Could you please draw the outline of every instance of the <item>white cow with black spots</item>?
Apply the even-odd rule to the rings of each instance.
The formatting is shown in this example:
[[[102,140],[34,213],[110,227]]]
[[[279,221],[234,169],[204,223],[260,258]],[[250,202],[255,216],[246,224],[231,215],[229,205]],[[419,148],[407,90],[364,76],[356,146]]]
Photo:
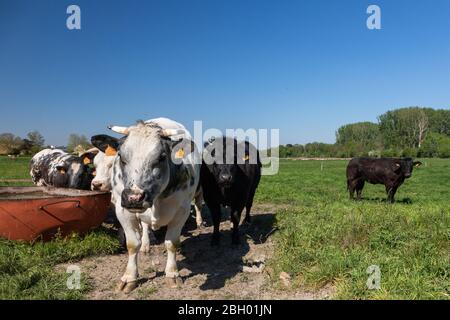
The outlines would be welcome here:
[[[98,152],[93,160],[93,164],[95,168],[95,176],[91,183],[91,190],[98,191],[110,192],[112,188],[111,184],[112,172],[112,168],[117,152],[120,143],[119,139],[105,135],[96,135],[91,137],[91,142],[95,149],[86,151],[94,153],[96,149]],[[203,194],[200,185],[194,197],[194,206],[196,214],[196,221],[197,227],[203,226],[203,221],[201,213],[201,209],[203,204]],[[164,129],[186,129],[184,126],[177,122],[170,119],[161,117],[145,121],[148,123],[155,123]],[[149,228],[146,223],[142,223],[142,242],[140,252],[149,254],[150,250]],[[125,128],[117,128],[114,129],[122,133]],[[115,200],[112,198],[112,204],[115,205]]]
[[[184,128],[163,129],[156,121],[140,122],[130,127],[111,127],[112,130],[125,135],[117,146],[117,154],[113,160],[111,181],[112,193],[115,203],[116,215],[122,226],[126,235],[129,258],[125,272],[117,289],[129,292],[137,286],[138,274],[137,258],[142,242],[142,230],[141,223],[146,223],[154,230],[167,225],[165,241],[168,257],[165,271],[166,277],[172,284],[176,284],[179,277],[176,261],[176,249],[179,244],[181,231],[190,213],[190,204],[198,188],[201,158],[194,146],[189,132]]]

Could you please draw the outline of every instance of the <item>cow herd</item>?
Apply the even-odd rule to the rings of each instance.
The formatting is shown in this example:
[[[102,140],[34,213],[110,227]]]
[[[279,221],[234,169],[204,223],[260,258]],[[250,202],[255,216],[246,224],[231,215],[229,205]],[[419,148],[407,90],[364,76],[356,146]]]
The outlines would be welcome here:
[[[172,286],[180,282],[176,259],[176,252],[179,245],[181,232],[190,214],[191,202],[194,202],[197,226],[202,227],[201,207],[203,199],[211,214],[214,229],[210,244],[218,246],[220,239],[221,207],[229,207],[233,226],[231,244],[239,245],[239,226],[242,211],[246,209],[244,221],[250,223],[250,213],[255,193],[261,177],[261,161],[258,149],[246,140],[241,142],[229,137],[212,138],[203,145],[203,152],[199,151],[187,129],[182,124],[166,118],[158,118],[124,127],[110,125],[109,129],[122,135],[120,139],[105,134],[92,136],[91,142],[94,147],[77,156],[69,154],[57,149],[44,149],[32,158],[30,172],[33,182],[37,185],[111,192],[111,199],[118,220],[125,234],[129,261],[117,289],[128,293],[137,286],[138,274],[138,254],[150,251],[149,231],[167,227],[165,242],[167,257],[165,277]],[[411,175],[413,167],[421,164],[409,158],[396,159],[392,158],[353,158],[347,166],[347,188],[353,200],[355,191],[359,200],[365,182],[385,185],[389,201],[393,202],[398,187]]]
[[[238,230],[241,213],[246,208],[246,221],[250,221],[250,212],[255,192],[261,176],[261,165],[258,150],[248,142],[239,142],[233,138],[209,139],[201,155],[187,129],[181,124],[166,118],[157,118],[125,127],[114,126],[108,127],[113,131],[123,135],[120,139],[106,135],[95,135],[90,140],[95,147],[75,157],[60,150],[44,150],[32,157],[30,173],[35,184],[43,186],[111,191],[111,200],[114,205],[116,215],[125,233],[128,256],[128,263],[117,289],[128,293],[137,286],[138,274],[138,253],[150,251],[148,229],[157,230],[163,227],[167,227],[165,238],[167,257],[165,276],[171,285],[177,285],[180,280],[176,260],[176,252],[179,245],[181,232],[190,214],[191,202],[195,203],[197,225],[202,226],[201,209],[202,197],[210,209],[214,224],[214,233],[211,244],[216,246],[219,242],[219,229],[222,205],[230,207],[233,226],[232,244],[236,245],[239,241],[239,234]]]

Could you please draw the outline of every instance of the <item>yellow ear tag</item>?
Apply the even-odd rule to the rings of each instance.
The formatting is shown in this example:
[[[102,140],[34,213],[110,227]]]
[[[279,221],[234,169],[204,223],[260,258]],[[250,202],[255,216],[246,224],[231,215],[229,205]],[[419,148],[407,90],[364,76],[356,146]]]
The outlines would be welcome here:
[[[108,156],[115,156],[117,154],[117,150],[112,147],[108,145],[108,146],[105,150],[105,155]]]
[[[83,162],[86,166],[87,165],[91,163],[91,161],[88,157],[84,157]]]
[[[180,148],[182,149],[180,149],[176,152],[175,157],[176,159],[180,159],[184,157],[185,154],[184,149]]]
[[[249,159],[249,155],[245,155],[243,159],[244,161],[248,161]]]
[[[66,172],[66,170],[64,169],[60,169],[58,170],[61,174],[65,174]]]

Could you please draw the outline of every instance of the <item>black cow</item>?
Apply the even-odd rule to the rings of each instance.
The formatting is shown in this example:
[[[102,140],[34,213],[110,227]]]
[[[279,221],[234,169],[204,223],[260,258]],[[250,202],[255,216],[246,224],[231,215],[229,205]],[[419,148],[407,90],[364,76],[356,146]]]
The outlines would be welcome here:
[[[418,161],[413,162],[412,158],[353,158],[349,163],[347,167],[347,186],[350,194],[350,198],[354,199],[354,192],[356,191],[357,195],[357,199],[361,199],[362,190],[366,181],[372,184],[384,184],[386,189],[388,199],[392,204],[394,201],[394,196],[398,188],[404,181],[404,180],[412,176],[413,167],[422,165],[422,163]]]
[[[58,149],[45,149],[34,155],[30,162],[30,174],[34,183],[39,186],[48,186],[64,188],[70,188],[88,190],[90,189],[90,185],[93,178],[92,170],[88,165],[95,156],[96,152],[86,152],[81,156],[72,155]]]
[[[204,200],[211,213],[214,226],[214,230],[212,238],[212,245],[218,245],[220,238],[219,229],[221,218],[221,206],[227,206],[231,208],[231,220],[233,224],[232,239],[232,244],[239,244],[239,233],[238,229],[242,210],[246,207],[246,213],[245,222],[250,223],[250,212],[253,202],[255,192],[260,180],[261,174],[261,164],[258,151],[253,145],[246,141],[238,143],[236,139],[225,137],[213,139],[206,143],[203,158],[203,162],[201,168],[200,179],[203,192]]]

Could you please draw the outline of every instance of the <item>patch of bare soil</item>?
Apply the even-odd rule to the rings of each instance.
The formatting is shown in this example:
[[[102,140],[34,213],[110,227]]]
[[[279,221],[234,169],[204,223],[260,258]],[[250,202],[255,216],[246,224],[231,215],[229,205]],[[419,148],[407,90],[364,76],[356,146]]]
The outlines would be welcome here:
[[[231,224],[226,217],[221,224],[221,243],[219,247],[211,247],[210,243],[212,231],[212,225],[205,226],[200,229],[195,228],[195,221],[188,221],[182,239],[181,247],[177,255],[177,261],[183,283],[179,288],[171,288],[165,283],[164,271],[166,259],[164,243],[164,232],[157,232],[152,244],[151,253],[147,255],[140,254],[139,260],[140,286],[128,295],[114,290],[123,273],[127,262],[127,253],[85,259],[77,263],[84,274],[88,276],[92,289],[88,294],[88,298],[93,299],[309,299],[328,299],[333,291],[328,288],[315,292],[296,290],[286,287],[271,285],[270,274],[265,263],[271,258],[275,248],[270,235],[277,231],[274,227],[274,213],[260,211],[260,208],[255,207],[251,225],[240,225],[241,245],[235,249],[231,245]]]

